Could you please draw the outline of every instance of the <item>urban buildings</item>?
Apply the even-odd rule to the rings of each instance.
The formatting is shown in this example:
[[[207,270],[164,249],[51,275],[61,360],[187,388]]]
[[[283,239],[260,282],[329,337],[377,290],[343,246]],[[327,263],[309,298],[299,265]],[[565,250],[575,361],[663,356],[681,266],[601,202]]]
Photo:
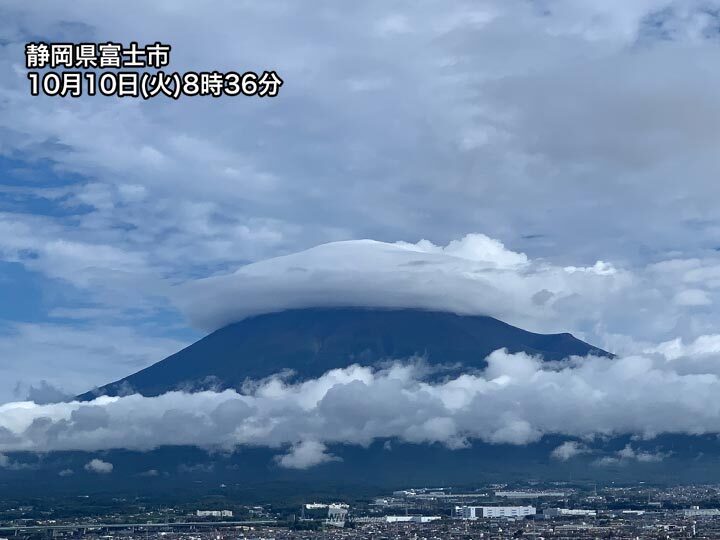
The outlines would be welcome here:
[[[196,517],[216,517],[220,518],[229,517],[233,517],[233,512],[230,510],[196,510]]]
[[[454,516],[462,519],[473,520],[484,518],[522,518],[536,514],[536,508],[532,506],[456,506],[454,510]]]
[[[549,517],[597,517],[597,511],[589,509],[579,509],[557,508],[547,508],[542,511],[542,515]]]

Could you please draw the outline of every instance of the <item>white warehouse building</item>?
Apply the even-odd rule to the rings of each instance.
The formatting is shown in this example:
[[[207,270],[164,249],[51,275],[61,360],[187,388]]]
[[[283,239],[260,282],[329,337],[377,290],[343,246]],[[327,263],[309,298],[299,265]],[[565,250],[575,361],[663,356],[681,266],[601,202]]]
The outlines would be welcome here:
[[[720,510],[714,508],[706,509],[708,508],[702,509],[697,506],[691,506],[690,509],[683,510],[684,516],[689,517],[697,517],[716,516],[720,515]]]
[[[435,521],[441,520],[443,518],[440,516],[433,516],[411,515],[407,515],[405,516],[385,516],[383,520],[387,523],[429,523]]]
[[[196,510],[196,516],[201,517],[233,517],[233,512],[229,510]]]
[[[586,509],[578,509],[556,508],[548,508],[543,510],[543,515],[550,517],[596,517],[597,513],[596,510]]]
[[[521,518],[536,514],[536,508],[532,506],[456,506],[454,512],[455,517],[470,520],[475,520],[483,518]]]

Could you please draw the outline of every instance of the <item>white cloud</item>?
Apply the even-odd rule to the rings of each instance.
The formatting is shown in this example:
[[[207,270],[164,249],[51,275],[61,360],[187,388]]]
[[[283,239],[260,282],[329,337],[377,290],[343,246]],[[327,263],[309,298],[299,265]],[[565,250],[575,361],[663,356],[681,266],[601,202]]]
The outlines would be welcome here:
[[[577,441],[566,441],[554,449],[551,453],[551,457],[552,457],[561,461],[567,461],[579,455],[587,453],[590,451],[586,445]]]
[[[112,463],[106,462],[100,459],[95,458],[88,462],[84,467],[86,471],[98,474],[108,474],[113,472],[114,467]]]
[[[670,361],[658,353],[613,359],[592,357],[550,363],[522,354],[510,354],[501,350],[490,355],[485,371],[436,382],[425,380],[426,371],[422,365],[396,363],[382,370],[356,366],[330,371],[319,378],[291,385],[276,377],[246,388],[245,394],[234,391],[189,393],[175,392],[148,398],[137,395],[99,398],[87,403],[74,402],[39,405],[27,401],[0,405],[0,452],[28,451],[41,452],[64,450],[100,451],[116,448],[143,450],[169,445],[194,445],[209,449],[231,450],[240,446],[263,446],[278,449],[291,448],[277,457],[279,466],[301,468],[335,459],[326,448],[337,443],[365,446],[378,439],[396,439],[415,444],[440,443],[450,448],[462,448],[476,440],[499,444],[528,444],[552,433],[574,439],[553,450],[552,456],[563,461],[590,450],[593,439],[628,434],[649,440],[661,434],[720,434],[720,362],[711,366],[678,359]],[[654,452],[640,451],[629,446],[610,458],[619,461],[653,462],[666,457],[661,448]]]
[[[626,465],[633,462],[646,463],[656,463],[661,461],[670,455],[671,453],[639,451],[633,448],[631,444],[627,444],[624,448],[618,451],[614,455],[604,456],[594,461],[594,464],[600,466],[609,466]]]
[[[316,441],[306,440],[308,441],[302,441],[292,446],[288,453],[277,457],[276,461],[281,467],[295,469],[305,469],[330,461],[336,461],[338,458],[326,452],[327,449],[325,445]]]
[[[720,353],[720,335],[704,335],[699,337],[690,343],[685,343],[679,338],[662,343],[654,347],[646,348],[644,352],[649,353],[659,353],[669,361],[680,359],[687,361],[695,359],[710,359],[712,362]]]
[[[572,326],[566,311],[553,309],[554,305],[585,303],[595,307],[607,298],[627,288],[633,276],[625,272],[608,271],[608,265],[601,263],[589,269],[563,268],[537,261],[531,263],[526,255],[509,250],[501,243],[482,234],[471,234],[444,247],[423,240],[415,244],[400,242],[392,244],[368,240],[339,242],[321,245],[306,251],[245,265],[232,274],[212,277],[187,283],[176,292],[177,301],[197,324],[208,329],[214,329],[247,316],[291,308],[330,306],[412,307],[461,313],[491,315],[509,322],[532,328],[550,327],[559,321]],[[552,301],[539,305],[533,298],[544,290]]]
[[[666,454],[658,453],[654,453],[642,451],[638,451],[633,448],[631,444],[627,444],[622,450],[618,451],[619,458],[623,460],[635,460],[641,462],[658,462],[663,460]]]

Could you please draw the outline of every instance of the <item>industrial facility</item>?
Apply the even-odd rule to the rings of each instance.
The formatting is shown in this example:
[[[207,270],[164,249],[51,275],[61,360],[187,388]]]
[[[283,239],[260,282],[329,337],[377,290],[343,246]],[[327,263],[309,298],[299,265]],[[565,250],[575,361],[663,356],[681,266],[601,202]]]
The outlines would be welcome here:
[[[517,519],[536,514],[536,508],[532,506],[455,506],[453,513],[454,517],[469,520],[475,520],[483,518],[513,518]]]
[[[217,518],[226,517],[233,517],[233,512],[230,510],[196,510],[196,517],[219,517]]]
[[[557,508],[547,508],[542,511],[544,516],[551,517],[596,517],[598,511],[589,509],[579,509]]]

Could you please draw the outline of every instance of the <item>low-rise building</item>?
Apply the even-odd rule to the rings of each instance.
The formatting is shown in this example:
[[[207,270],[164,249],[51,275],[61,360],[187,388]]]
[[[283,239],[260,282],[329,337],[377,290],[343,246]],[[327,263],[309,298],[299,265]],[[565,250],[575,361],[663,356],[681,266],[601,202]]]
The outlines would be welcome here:
[[[495,496],[505,498],[540,498],[544,497],[549,498],[561,498],[566,497],[569,493],[562,491],[495,491]]]
[[[687,517],[699,517],[716,516],[720,515],[720,509],[712,508],[699,508],[699,506],[692,506],[688,509],[683,510],[683,514]]]
[[[332,503],[328,504],[322,503],[309,503],[303,505],[301,513],[301,519],[308,520],[321,520],[327,524],[342,527],[345,523],[349,509],[349,505],[342,503]]]
[[[327,517],[324,523],[336,526],[343,527],[347,518],[348,510],[349,508],[347,504],[329,504]]]
[[[597,513],[596,510],[586,509],[578,509],[556,508],[548,508],[543,510],[543,515],[550,517],[596,517]]]
[[[456,506],[454,510],[454,516],[461,519],[474,520],[484,518],[522,518],[536,514],[536,508],[532,506]]]
[[[387,523],[398,523],[402,522],[413,523],[428,523],[442,519],[441,516],[432,516],[410,515],[405,516],[384,516],[384,521]]]
[[[233,517],[233,512],[230,510],[196,510],[196,516],[201,517]]]

